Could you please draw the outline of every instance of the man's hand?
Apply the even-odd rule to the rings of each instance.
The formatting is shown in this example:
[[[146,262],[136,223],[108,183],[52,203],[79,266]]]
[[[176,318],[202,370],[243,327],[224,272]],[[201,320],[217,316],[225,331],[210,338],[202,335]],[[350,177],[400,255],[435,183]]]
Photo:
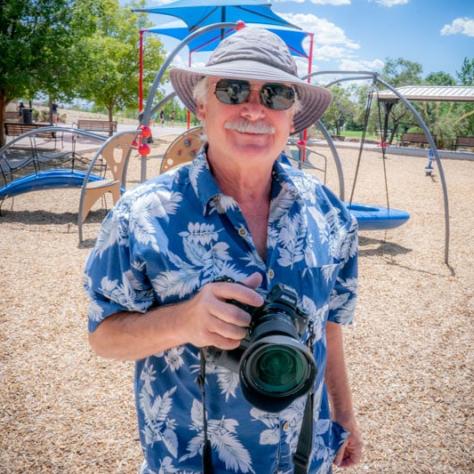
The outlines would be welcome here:
[[[350,435],[338,451],[334,461],[335,466],[344,468],[352,466],[360,462],[362,453],[362,446],[363,446],[361,434],[355,420],[351,421],[352,422],[340,423],[344,428],[350,431]]]
[[[257,307],[263,304],[263,299],[254,289],[260,285],[262,277],[259,273],[255,273],[240,282],[242,284],[223,282],[208,283],[190,300],[183,303],[180,312],[183,318],[181,326],[187,341],[197,347],[214,346],[221,349],[230,350],[239,347],[241,339],[245,337],[251,318],[247,312],[235,305],[226,301],[232,299],[241,303]]]

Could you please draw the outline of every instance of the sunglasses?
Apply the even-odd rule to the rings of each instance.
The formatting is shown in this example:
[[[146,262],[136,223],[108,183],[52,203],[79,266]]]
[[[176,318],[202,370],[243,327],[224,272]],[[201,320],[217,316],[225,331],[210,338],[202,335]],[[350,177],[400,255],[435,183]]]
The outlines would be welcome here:
[[[289,109],[295,102],[296,96],[296,92],[293,87],[278,83],[264,83],[260,89],[259,94],[261,104],[270,109],[279,111]],[[237,105],[242,104],[248,101],[251,91],[251,86],[250,81],[233,79],[221,79],[216,83],[215,94],[218,100],[222,103],[229,105]]]

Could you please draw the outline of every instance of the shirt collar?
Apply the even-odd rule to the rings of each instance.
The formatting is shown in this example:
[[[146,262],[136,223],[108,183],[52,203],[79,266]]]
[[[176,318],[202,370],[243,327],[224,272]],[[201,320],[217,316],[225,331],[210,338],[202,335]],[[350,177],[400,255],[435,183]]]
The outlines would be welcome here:
[[[205,215],[210,201],[216,199],[222,194],[214,177],[211,171],[206,157],[207,145],[202,148],[196,157],[192,162],[189,174],[191,184],[196,195],[203,207],[203,215]]]
[[[223,195],[210,169],[206,154],[208,146],[204,146],[192,162],[189,174],[192,187],[203,208],[203,216],[207,213],[209,204],[213,200],[219,199]],[[272,183],[278,185],[278,191],[283,188],[297,199],[301,197],[296,185],[292,179],[293,170],[290,166],[282,164],[281,158],[282,154],[274,164],[272,172]]]

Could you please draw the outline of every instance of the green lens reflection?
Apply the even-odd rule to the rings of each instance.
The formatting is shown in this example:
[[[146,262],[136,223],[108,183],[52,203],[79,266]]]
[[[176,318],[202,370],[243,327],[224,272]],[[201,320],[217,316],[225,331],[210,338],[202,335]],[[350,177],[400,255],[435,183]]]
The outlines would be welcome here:
[[[252,366],[250,370],[253,381],[261,390],[274,395],[279,394],[285,394],[293,391],[302,384],[307,373],[307,361],[301,353],[293,348],[279,345],[273,345],[262,348],[252,362]]]

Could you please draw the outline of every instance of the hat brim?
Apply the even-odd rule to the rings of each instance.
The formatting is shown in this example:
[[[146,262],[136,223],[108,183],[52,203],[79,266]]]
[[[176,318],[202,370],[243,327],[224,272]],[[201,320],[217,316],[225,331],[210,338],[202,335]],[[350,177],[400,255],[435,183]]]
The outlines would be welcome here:
[[[193,94],[194,87],[203,76],[220,77],[230,79],[240,79],[271,82],[280,82],[294,85],[296,89],[301,106],[300,110],[295,114],[294,121],[295,134],[300,132],[317,122],[331,103],[332,96],[329,90],[308,83],[292,75],[281,70],[263,63],[249,60],[237,60],[199,68],[181,68],[175,67],[170,70],[170,79],[176,93],[187,108],[193,113],[197,110]]]

